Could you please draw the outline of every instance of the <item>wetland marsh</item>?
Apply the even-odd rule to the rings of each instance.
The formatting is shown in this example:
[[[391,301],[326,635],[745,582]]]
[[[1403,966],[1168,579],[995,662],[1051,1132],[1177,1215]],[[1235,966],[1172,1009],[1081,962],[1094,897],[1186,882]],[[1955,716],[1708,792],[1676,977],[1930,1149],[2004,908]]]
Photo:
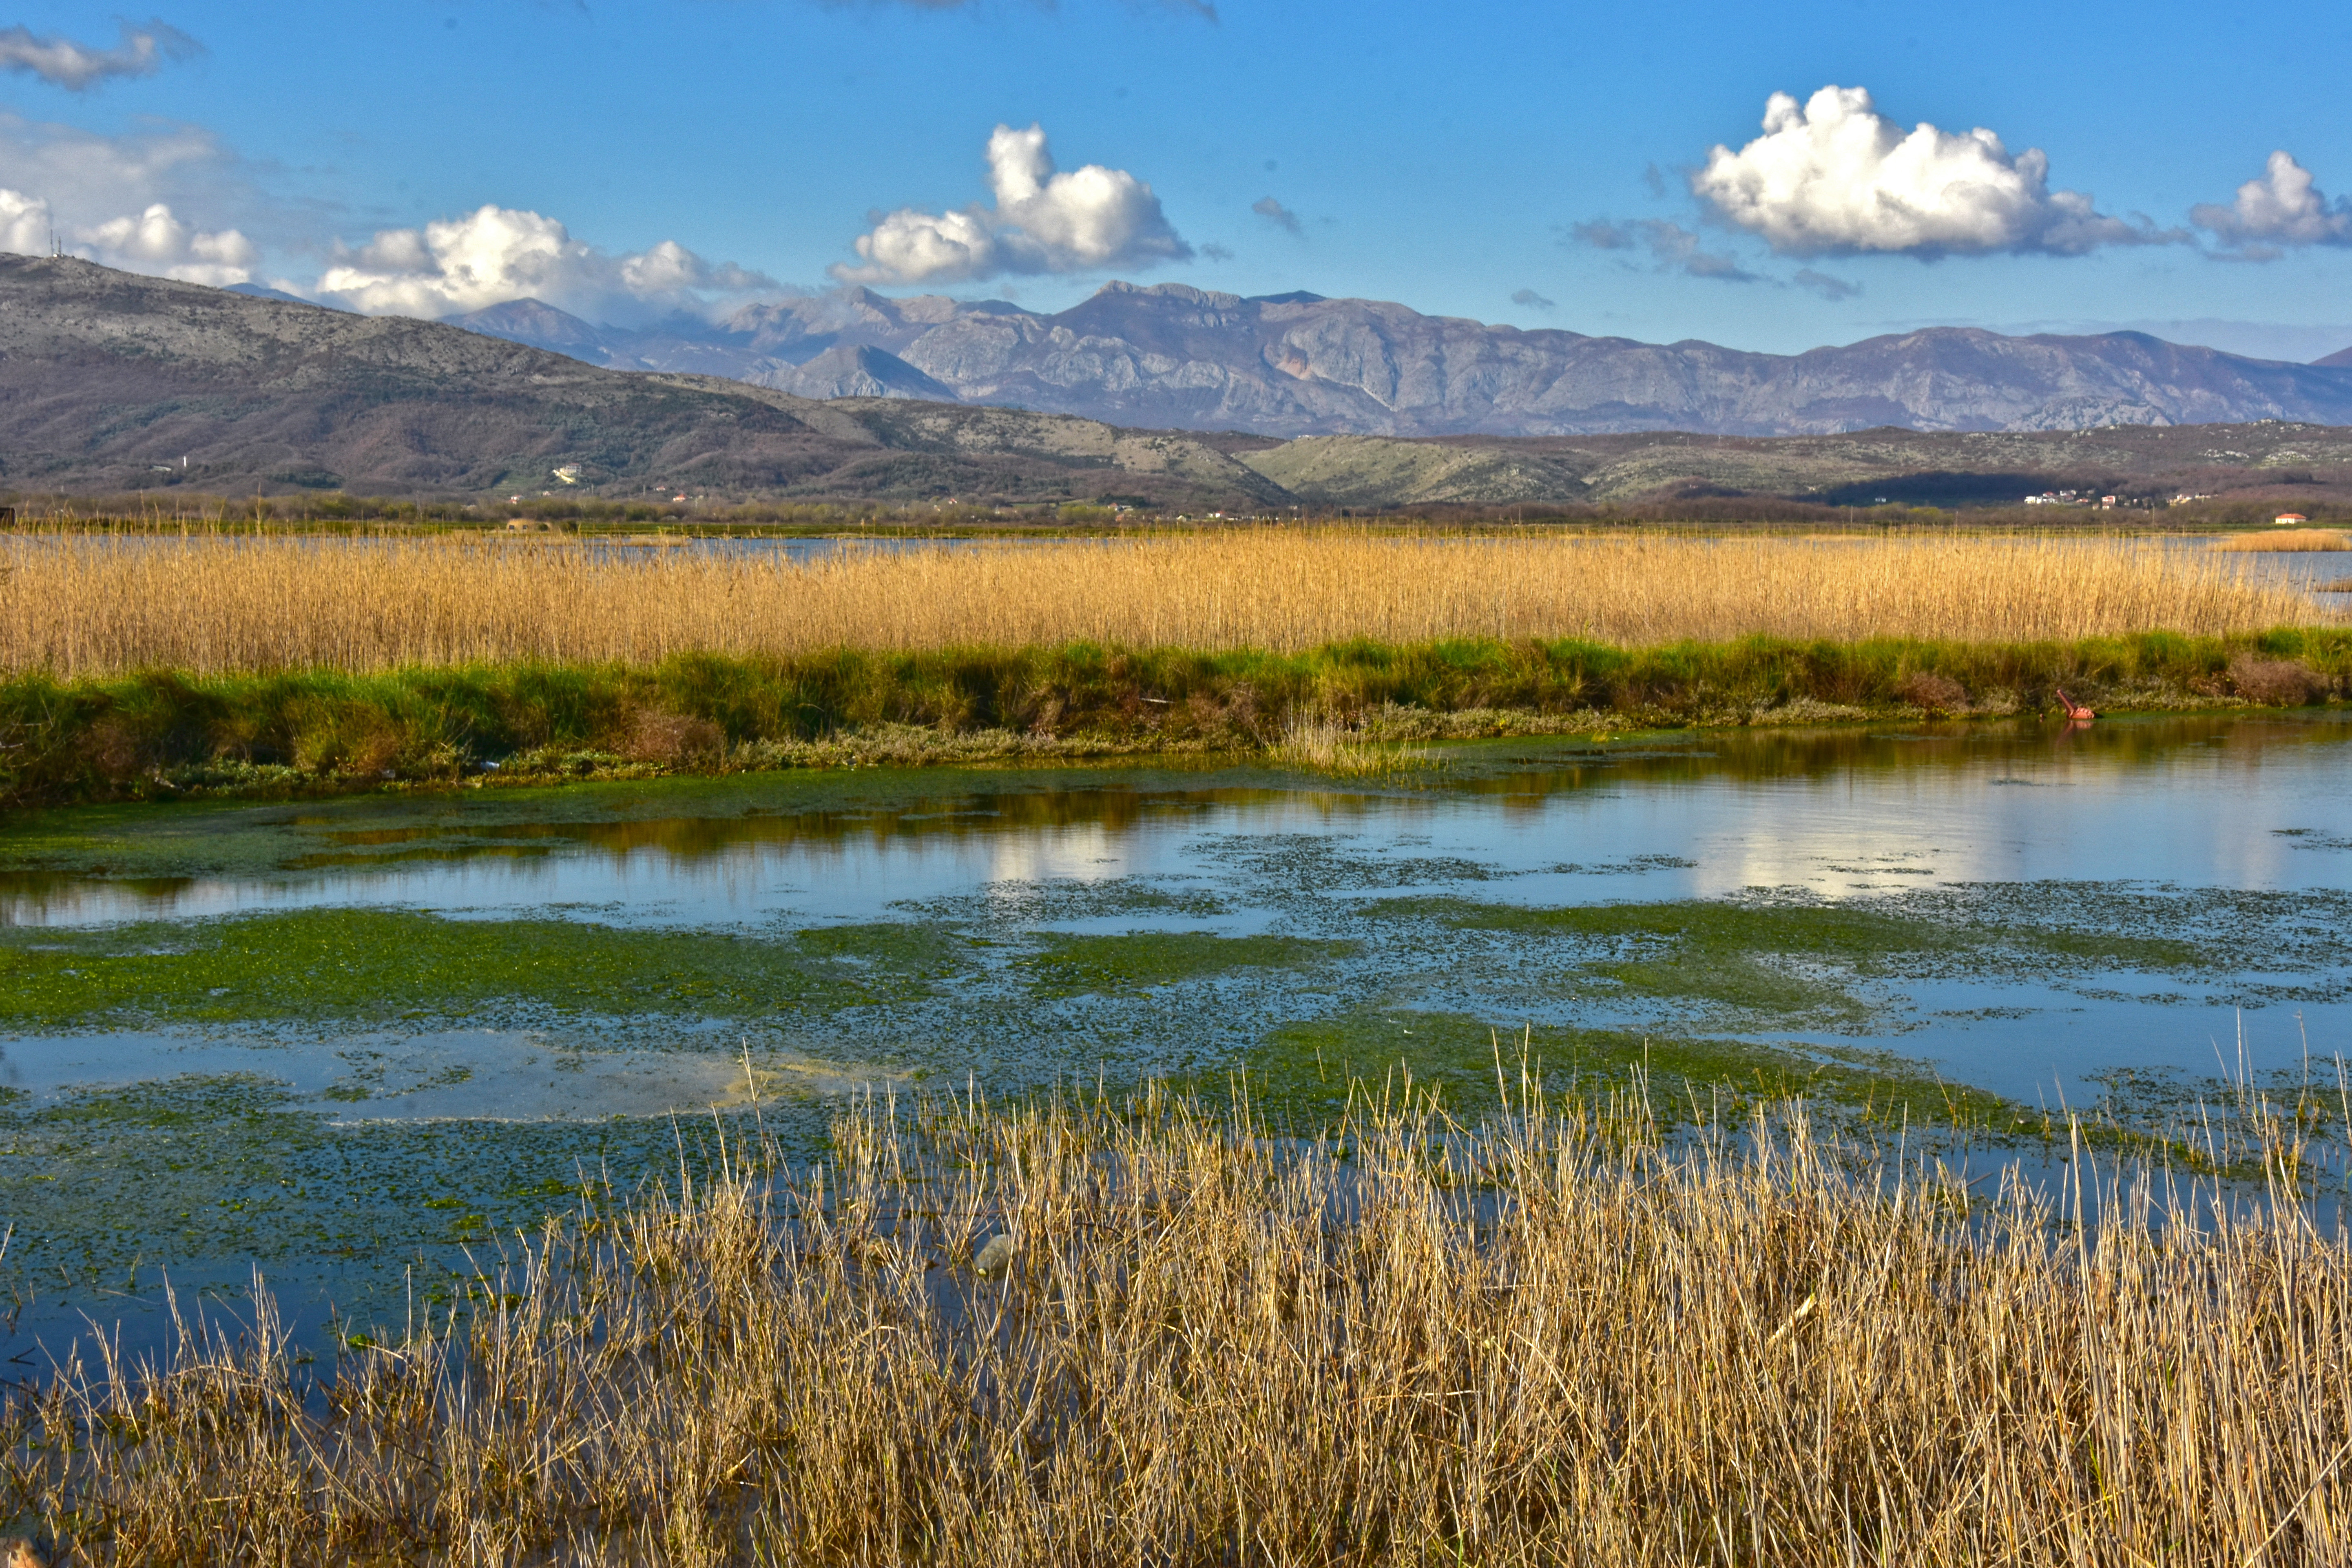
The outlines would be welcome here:
[[[1493,1099],[1497,1041],[1533,1051],[1554,1086],[1643,1068],[1673,1092],[1803,1093],[1879,1119],[2021,1136],[2084,1107],[2153,1125],[2233,1080],[2325,1072],[2352,1046],[2352,796],[2343,786],[2352,721],[2321,712],[2106,721],[2086,730],[2023,721],[1508,741],[1438,746],[1410,773],[1351,782],[1224,763],[808,773],[273,803],[80,807],[23,817],[0,833],[0,1184],[16,1231],[5,1261],[30,1322],[173,1275],[234,1284],[250,1264],[363,1299],[380,1295],[419,1260],[530,1224],[595,1180],[630,1184],[695,1156],[696,1127],[754,1114],[785,1143],[814,1150],[844,1092],[971,1086],[994,1095],[1166,1077],[1218,1089],[1242,1074],[1271,1114],[1304,1127],[1328,1120],[1351,1080],[1410,1075],[1471,1115]]]

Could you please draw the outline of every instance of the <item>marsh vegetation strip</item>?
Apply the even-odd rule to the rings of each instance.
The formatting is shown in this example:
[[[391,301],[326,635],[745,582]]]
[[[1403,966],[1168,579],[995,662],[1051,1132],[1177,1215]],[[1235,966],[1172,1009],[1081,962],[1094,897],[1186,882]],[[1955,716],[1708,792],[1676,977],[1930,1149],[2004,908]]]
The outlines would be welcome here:
[[[2327,623],[2335,616],[2308,595],[2252,576],[2239,558],[2137,542],[1904,537],[1880,541],[1404,536],[1269,529],[1225,533],[938,551],[852,552],[814,559],[688,552],[627,552],[447,539],[385,539],[322,548],[312,541],[230,536],[128,540],[86,535],[12,536],[0,544],[0,669],[76,678],[163,667],[194,674],[318,669],[362,672],[478,661],[656,661],[675,654],[787,655],[833,648],[908,650],[1094,642],[1136,647],[1301,650],[1349,639],[1580,638],[1627,646],[1759,634],[1808,640],[1888,637],[2019,642],[2155,631],[2210,634]]]
[[[322,1096],[353,1037],[467,1036],[478,1076],[524,1036],[562,1051],[758,1049],[1027,1085],[1107,1063],[1124,1073],[1265,1064],[1302,1027],[1367,1071],[1400,1059],[1443,1076],[1455,1049],[1414,1016],[1466,1020],[1479,1057],[1486,1026],[1749,1040],[1808,1061],[1828,1052],[1889,1052],[2017,1100],[2096,1094],[2095,1075],[2125,1068],[2201,1073],[2240,1009],[2263,1068],[2348,1048],[2341,922],[2352,884],[2352,805],[2340,785],[2352,723],[2325,717],[2108,721],[2081,732],[2017,725],[1445,746],[1444,768],[1346,783],[1237,767],[782,775],[261,806],[146,805],[41,814],[0,831],[0,1025],[16,1084],[40,1096],[122,1078],[101,1065],[116,1037],[131,1076],[277,1050]],[[333,1106],[398,1100],[354,1079]]]
[[[406,787],[532,784],[677,774],[1242,752],[1330,777],[1407,776],[1445,763],[1416,742],[1517,735],[1591,734],[1678,726],[1727,727],[2060,712],[2057,693],[2113,713],[2317,705],[2352,693],[2352,626],[2197,637],[2160,631],[2058,643],[1958,643],[1883,638],[1840,644],[1759,637],[1629,648],[1585,640],[1333,644],[1301,653],[1119,648],[1090,644],[888,653],[838,648],[788,657],[680,654],[654,665],[536,663],[198,677],[164,669],[62,683],[37,673],[0,680],[0,809],[127,799],[278,798]]]
[[[747,1139],[715,1178],[627,1195],[600,1192],[494,1256],[471,1290],[383,1325],[351,1324],[332,1362],[305,1365],[269,1316],[204,1315],[157,1364],[90,1351],[5,1396],[6,1513],[91,1564],[333,1563],[379,1561],[1002,1565],[1235,1563],[1716,1565],[2324,1563],[2352,1557],[2352,1255],[2301,1219],[2104,1160],[2077,1159],[2068,1185],[2042,1191],[1839,1141],[1800,1110],[1769,1110],[1670,1134],[1640,1089],[1549,1101],[1504,1070],[1507,1103],[1466,1128],[1411,1100],[1356,1106],[1325,1141],[1279,1141],[1245,1104],[1221,1117],[1148,1087],[1132,1099],[992,1110],[975,1100],[851,1108],[834,1126],[824,1163],[803,1167]],[[2294,1121],[2269,1121],[2263,1164],[2294,1166]]]
[[[1841,1125],[1944,1130],[2032,1151],[2069,1105],[2185,1162],[2187,1123],[2241,1088],[2323,1078],[2352,1046],[2352,800],[2342,788],[2352,721],[2318,715],[1869,728],[1437,746],[1444,766],[1347,780],[1231,764],[764,775],[272,804],[104,806],[21,816],[0,835],[0,1216],[16,1224],[0,1283],[29,1301],[19,1334],[52,1337],[86,1309],[167,1327],[160,1279],[236,1283],[260,1255],[320,1330],[322,1300],[362,1308],[468,1266],[447,1249],[529,1224],[592,1175],[633,1184],[688,1161],[714,1102],[809,1152],[843,1092],[974,1082],[992,1093],[1169,1075],[1220,1089],[1240,1072],[1289,1125],[1324,1126],[1355,1081],[1406,1073],[1466,1116],[1493,1102],[1496,1039],[1526,1043],[1553,1087],[1643,1068],[1672,1104],[1805,1093]]]

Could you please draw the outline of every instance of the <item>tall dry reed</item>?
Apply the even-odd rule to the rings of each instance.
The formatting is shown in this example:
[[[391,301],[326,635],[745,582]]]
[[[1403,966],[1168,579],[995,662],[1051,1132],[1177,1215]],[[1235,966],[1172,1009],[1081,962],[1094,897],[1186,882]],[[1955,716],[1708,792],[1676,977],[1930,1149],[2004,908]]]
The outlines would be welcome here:
[[[0,553],[0,669],[82,677],[162,667],[210,674],[318,668],[354,671],[473,661],[655,661],[675,653],[782,654],[840,647],[890,650],[1092,641],[1139,646],[1296,650],[1346,638],[1580,637],[1628,645],[1764,634],[1803,639],[1893,636],[1988,641],[2059,640],[2152,630],[2217,634],[2331,619],[2307,595],[2259,583],[2239,562],[2123,542],[2051,542],[1979,538],[1863,541],[1405,537],[1270,531],[1128,541],[850,550],[803,563],[761,550],[625,552],[563,542],[58,536],[10,538]]]
[[[1855,1177],[1798,1112],[1730,1136],[1664,1142],[1642,1099],[1549,1103],[1524,1090],[1507,1113],[1475,1131],[1362,1109],[1335,1141],[1287,1144],[1154,1093],[1127,1109],[950,1110],[919,1127],[870,1107],[837,1125],[833,1164],[781,1180],[759,1166],[712,1185],[607,1209],[524,1250],[464,1314],[349,1357],[327,1389],[305,1394],[268,1319],[240,1342],[192,1336],[169,1366],[140,1370],[98,1352],[7,1408],[8,1506],[91,1563],[159,1564],[367,1562],[1050,1565],[1321,1564],[2308,1564],[2352,1562],[2352,1256],[2297,1217],[2134,1205],[2119,1186],[2094,1211],[2012,1184],[1976,1192],[1925,1165],[1889,1182]]]
[[[2266,533],[2243,533],[2226,536],[2213,542],[2212,548],[2218,551],[2252,552],[2329,552],[2352,551],[2352,537],[2339,531],[2326,530],[2290,529]]]

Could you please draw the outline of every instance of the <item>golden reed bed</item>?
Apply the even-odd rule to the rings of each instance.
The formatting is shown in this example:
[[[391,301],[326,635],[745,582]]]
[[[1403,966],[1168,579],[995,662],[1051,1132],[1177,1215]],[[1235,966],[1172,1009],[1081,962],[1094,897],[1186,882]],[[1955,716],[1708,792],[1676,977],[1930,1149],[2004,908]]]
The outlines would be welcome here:
[[[1453,637],[1580,637],[1633,645],[1765,634],[1804,639],[1892,636],[1989,641],[2053,640],[2160,629],[2211,634],[2333,619],[2305,594],[2261,584],[2244,561],[2144,543],[1982,539],[1861,541],[1438,538],[1269,531],[1129,541],[849,549],[800,564],[767,549],[625,552],[563,541],[71,536],[12,538],[0,552],[0,669],[86,677],[163,666],[205,673],[323,668],[356,671],[479,660],[655,660],[676,652],[792,653],[835,647],[894,649],[1050,644],[1085,638],[1136,646],[1296,650],[1345,638],[1410,642]]]
[[[1663,1142],[1639,1091],[1609,1103],[1518,1101],[1469,1132],[1417,1116],[1362,1114],[1333,1142],[1297,1145],[1166,1100],[1001,1114],[942,1107],[919,1128],[870,1107],[837,1123],[829,1166],[790,1174],[760,1159],[690,1193],[609,1206],[510,1257],[470,1309],[352,1352],[318,1392],[271,1334],[187,1342],[168,1366],[139,1371],[94,1346],[43,1388],[8,1396],[5,1485],[15,1519],[94,1564],[820,1564],[972,1568],[1328,1564],[1371,1568],[1847,1568],[2005,1563],[2032,1568],[2352,1563],[2352,1259],[2291,1210],[2272,1218],[2109,1186],[2091,1202],[1914,1167],[1885,1183],[1853,1176],[1796,1116],[1710,1141]],[[2305,1107],[2265,1116],[2265,1153],[2291,1163]]]
[[[2212,542],[2211,549],[2227,552],[2334,552],[2352,551],[2352,537],[2339,531],[2325,530],[2284,530],[2268,533],[2247,533],[2226,536]]]

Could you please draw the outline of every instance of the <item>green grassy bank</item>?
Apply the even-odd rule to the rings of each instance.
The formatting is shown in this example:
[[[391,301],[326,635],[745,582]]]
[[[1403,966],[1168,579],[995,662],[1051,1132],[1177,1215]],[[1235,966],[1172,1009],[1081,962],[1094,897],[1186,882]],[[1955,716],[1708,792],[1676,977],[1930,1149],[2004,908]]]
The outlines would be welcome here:
[[[1627,649],[1591,642],[1465,640],[1401,646],[1346,642],[1296,655],[1093,646],[891,654],[846,650],[779,659],[681,656],[650,667],[509,665],[405,669],[376,675],[193,676],[166,670],[69,683],[29,675],[0,682],[0,807],[224,793],[268,795],[496,777],[502,780],[1192,750],[1245,752],[1278,743],[1297,721],[1342,724],[1385,741],[1666,726],[1802,722],[1899,714],[2001,715],[2046,708],[2055,686],[2103,710],[2326,703],[2352,696],[2352,628],[2285,629],[2219,638],[2158,634],[2065,643],[1793,642],[1763,638]]]

